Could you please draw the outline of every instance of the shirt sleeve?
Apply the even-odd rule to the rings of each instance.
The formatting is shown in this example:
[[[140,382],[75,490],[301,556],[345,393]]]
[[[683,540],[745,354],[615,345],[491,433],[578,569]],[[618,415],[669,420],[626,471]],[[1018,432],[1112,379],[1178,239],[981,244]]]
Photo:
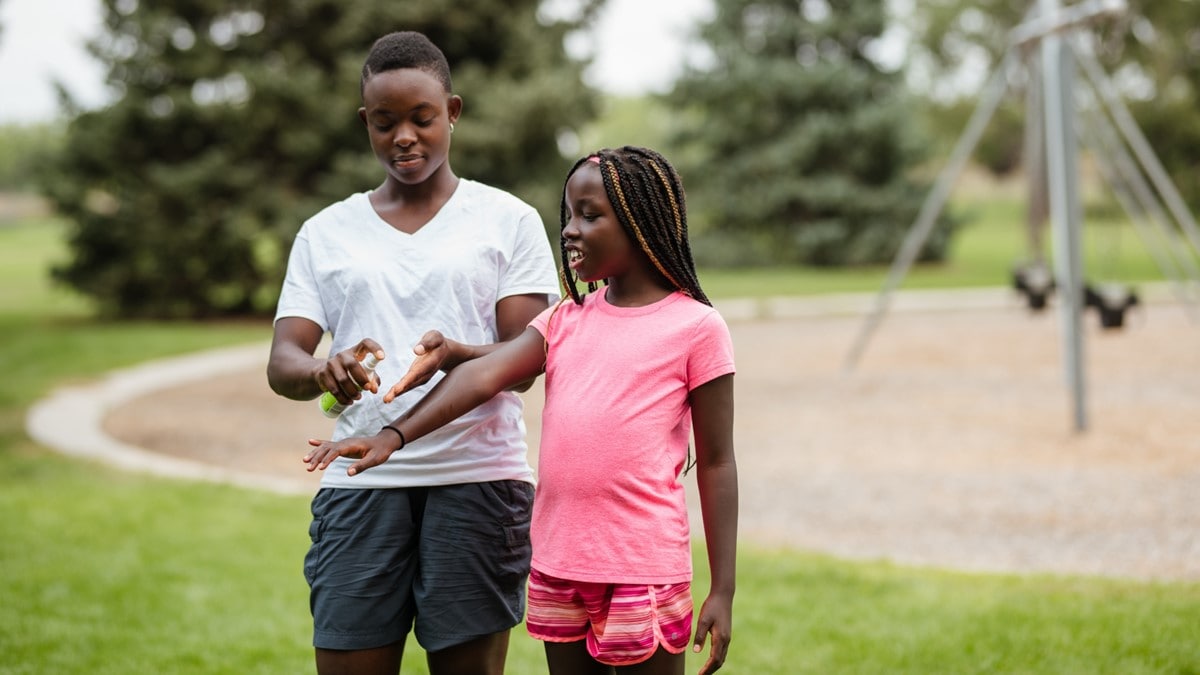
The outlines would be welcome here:
[[[498,284],[498,298],[531,293],[545,293],[552,304],[559,296],[559,291],[556,266],[542,221],[536,210],[530,208],[529,212],[520,218],[516,230],[512,251]]]
[[[287,317],[296,317],[309,319],[320,326],[324,331],[329,331],[329,323],[326,316],[319,289],[312,266],[311,249],[305,228],[301,228],[295,239],[290,253],[285,277],[277,307],[275,321]]]
[[[734,354],[732,340],[727,324],[716,310],[712,310],[702,318],[693,334],[691,347],[688,352],[687,371],[687,379],[689,391],[717,378],[735,372]]]

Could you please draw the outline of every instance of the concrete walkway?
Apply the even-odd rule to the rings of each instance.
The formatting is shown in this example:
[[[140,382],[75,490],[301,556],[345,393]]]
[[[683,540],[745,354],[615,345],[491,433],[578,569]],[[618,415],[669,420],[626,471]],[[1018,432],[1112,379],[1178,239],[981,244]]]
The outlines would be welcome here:
[[[1089,427],[1084,435],[1072,431],[1055,312],[1031,314],[1007,288],[944,293],[906,291],[897,295],[853,374],[841,367],[876,295],[718,302],[733,331],[737,360],[735,429],[741,489],[741,536],[749,542],[822,551],[840,556],[988,571],[1074,573],[1153,579],[1200,579],[1200,376],[1200,326],[1158,289],[1143,291],[1145,302],[1119,331],[1101,331],[1091,312],[1086,321]],[[30,409],[27,427],[34,440],[60,451],[165,476],[220,481],[287,494],[312,494],[318,476],[304,472],[300,460],[309,437],[328,437],[331,427],[310,402],[285,401],[265,385],[266,343],[154,362],[113,373],[97,383],[61,389]],[[533,465],[537,458],[541,387],[524,396]],[[695,506],[694,479],[685,480]]]
[[[218,481],[289,494],[310,494],[313,488],[313,481],[266,475],[247,476],[245,470],[169,455],[113,438],[105,428],[105,419],[136,401],[166,390],[185,390],[194,383],[249,372],[263,372],[270,343],[260,343],[147,362],[131,368],[114,371],[97,382],[61,388],[30,408],[26,422],[27,433],[37,442],[65,454],[99,461],[123,470],[144,472],[167,477]],[[716,306],[728,322],[831,316],[866,316],[878,299],[877,294],[836,294],[816,297],[781,297],[719,301]],[[909,291],[893,295],[888,312],[1010,308],[1016,300],[1008,289],[972,289],[951,291]]]

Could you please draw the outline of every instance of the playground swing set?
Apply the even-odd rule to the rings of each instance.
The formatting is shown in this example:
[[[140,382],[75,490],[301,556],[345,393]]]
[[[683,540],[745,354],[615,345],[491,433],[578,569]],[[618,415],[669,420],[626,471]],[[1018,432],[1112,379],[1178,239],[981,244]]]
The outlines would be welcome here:
[[[1033,311],[1046,309],[1052,296],[1058,299],[1062,326],[1066,377],[1073,394],[1073,425],[1078,432],[1086,429],[1081,315],[1086,307],[1096,309],[1103,329],[1122,328],[1126,311],[1142,303],[1134,287],[1115,280],[1085,284],[1081,251],[1081,213],[1078,191],[1078,156],[1081,145],[1089,148],[1099,173],[1172,288],[1175,295],[1194,320],[1200,318],[1200,228],[1097,60],[1087,27],[1097,21],[1127,11],[1125,0],[1085,0],[1064,8],[1059,0],[1037,0],[1010,35],[1009,47],[982,90],[979,101],[901,245],[888,276],[847,357],[844,369],[853,370],[887,309],[892,294],[915,261],[958,178],[998,106],[1015,83],[1023,83],[1026,112],[1023,154],[1029,187],[1028,226],[1030,257],[1013,267],[1012,284]],[[1053,237],[1053,265],[1046,264],[1042,243],[1047,220]],[[1083,69],[1084,78],[1076,78],[1076,64]]]

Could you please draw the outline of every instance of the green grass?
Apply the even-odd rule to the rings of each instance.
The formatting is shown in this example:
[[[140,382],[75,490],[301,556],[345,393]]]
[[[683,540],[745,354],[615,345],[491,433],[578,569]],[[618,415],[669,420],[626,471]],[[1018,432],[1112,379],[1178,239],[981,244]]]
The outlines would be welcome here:
[[[157,480],[115,472],[26,449],[1,455],[0,506],[8,516],[0,526],[0,534],[9,553],[1,563],[0,593],[7,599],[0,608],[0,672],[45,673],[302,673],[310,664],[306,599],[299,564],[306,548],[306,499],[288,499],[215,485]]]
[[[950,207],[953,213],[965,223],[953,241],[948,259],[942,263],[916,265],[907,271],[900,284],[901,289],[922,289],[1009,286],[1014,265],[1030,258],[1024,222],[1024,203],[1016,199],[964,197],[955,200]],[[703,269],[699,271],[702,284],[711,297],[762,297],[772,295],[807,295],[842,292],[875,292],[881,289],[891,270],[888,265],[828,269],[807,267],[731,269]],[[1110,211],[1099,211],[1089,215],[1084,226],[1082,250],[1086,280],[1094,282],[1112,281],[1133,284],[1160,281],[1165,278],[1132,226]],[[1047,250],[1047,257],[1053,257],[1052,248]],[[1048,247],[1052,235],[1046,233]]]
[[[0,673],[312,673],[307,592],[300,564],[307,545],[308,500],[221,486],[132,475],[58,455],[34,444],[22,430],[27,407],[55,386],[152,358],[268,338],[268,323],[100,322],[90,318],[86,301],[45,282],[44,267],[62,255],[61,223],[52,219],[0,227],[0,363],[6,376],[0,384],[0,552]],[[961,673],[1200,674],[1200,584],[1117,581],[1070,577],[983,575],[857,562],[742,545],[734,640],[726,672],[737,673]],[[1002,203],[981,206],[992,220],[965,230],[952,264],[913,274],[913,285],[976,277],[986,286],[1007,282],[967,268],[985,263],[1004,274],[1020,246],[1020,235],[1003,222],[1014,210]],[[743,275],[710,271],[705,284],[717,297],[877,289],[883,273],[777,270]],[[514,633],[508,672],[517,674],[545,672],[540,646],[518,630]],[[403,672],[426,673],[421,652],[413,644]],[[697,591],[706,587],[703,552],[697,549]],[[688,672],[695,672],[703,658],[689,656]]]

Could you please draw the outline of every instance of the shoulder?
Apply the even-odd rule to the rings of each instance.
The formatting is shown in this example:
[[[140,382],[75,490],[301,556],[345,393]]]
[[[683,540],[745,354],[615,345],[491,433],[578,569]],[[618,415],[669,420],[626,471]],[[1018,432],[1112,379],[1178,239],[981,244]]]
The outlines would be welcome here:
[[[307,219],[303,225],[303,229],[310,230],[326,227],[347,221],[351,222],[359,220],[366,209],[370,209],[369,192],[359,192],[351,195],[341,200],[328,205]]]
[[[505,190],[483,183],[467,179],[461,179],[459,188],[463,193],[465,207],[473,211],[487,212],[496,215],[509,215],[519,217],[530,215],[537,215],[536,210],[529,204],[515,195]]]
[[[671,305],[670,322],[679,327],[680,332],[679,337],[694,346],[710,346],[714,344],[731,344],[732,339],[729,328],[721,314],[713,307],[679,292],[679,299]]]
[[[724,326],[725,322],[720,313],[713,307],[697,300],[682,292],[676,291],[673,296],[674,301],[670,303],[666,309],[674,315],[677,320],[687,321],[693,324],[715,325]]]

